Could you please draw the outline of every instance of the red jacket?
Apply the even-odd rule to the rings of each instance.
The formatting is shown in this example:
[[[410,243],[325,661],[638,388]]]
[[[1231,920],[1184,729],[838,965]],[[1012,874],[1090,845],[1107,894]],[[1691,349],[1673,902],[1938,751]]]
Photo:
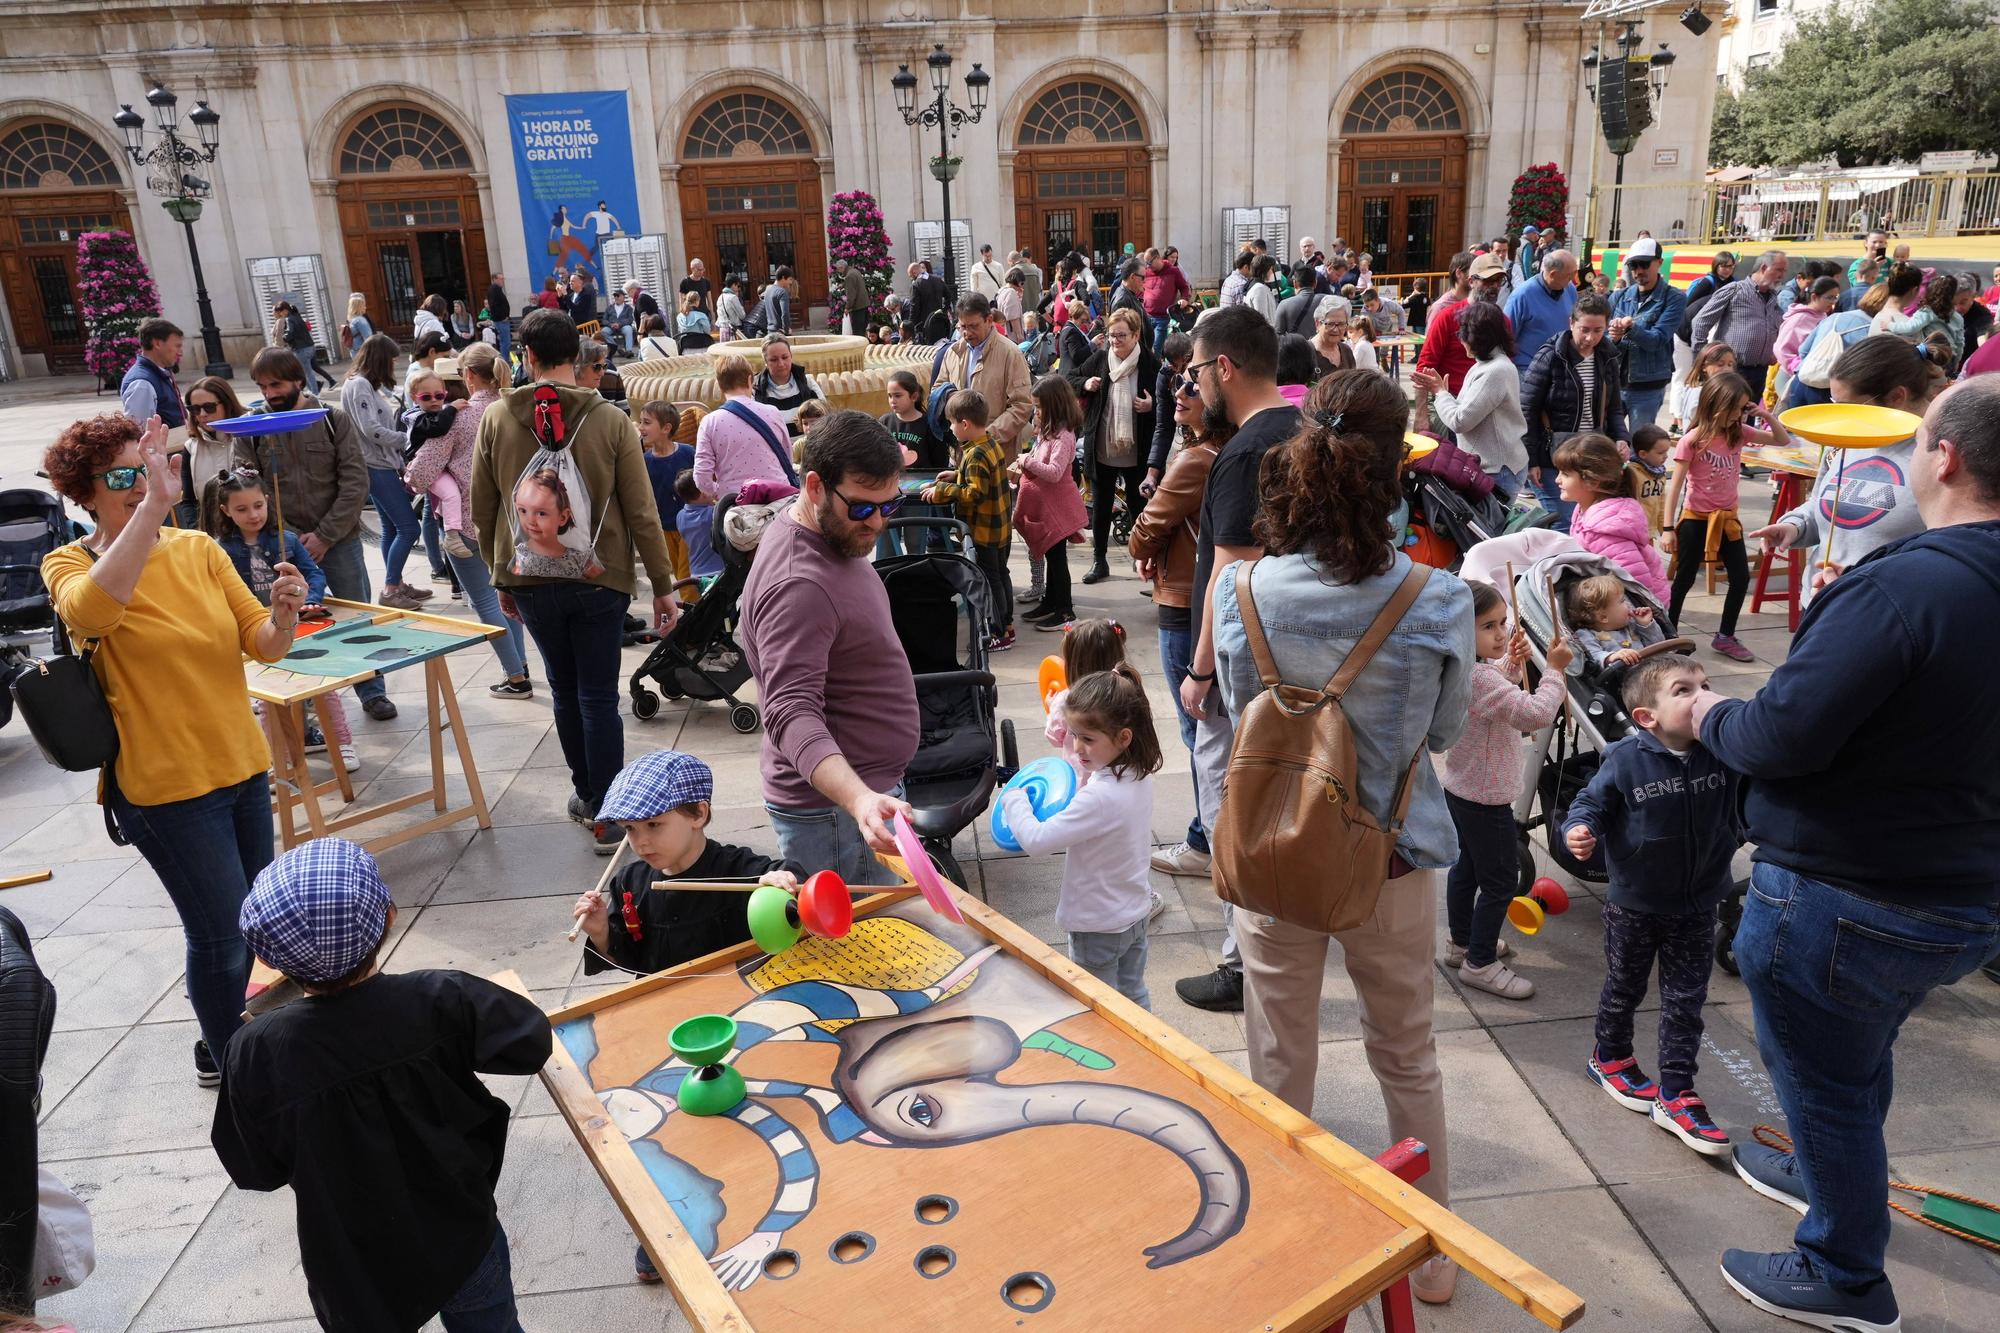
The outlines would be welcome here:
[[[1465,302],[1446,297],[1430,309],[1424,338],[1416,362],[1418,366],[1436,370],[1445,376],[1447,389],[1455,394],[1459,392],[1466,376],[1475,363],[1460,338],[1460,318]]]
[[[1145,311],[1151,318],[1165,318],[1177,299],[1192,299],[1192,289],[1179,265],[1164,262],[1156,269],[1149,269],[1144,277],[1141,300]]]

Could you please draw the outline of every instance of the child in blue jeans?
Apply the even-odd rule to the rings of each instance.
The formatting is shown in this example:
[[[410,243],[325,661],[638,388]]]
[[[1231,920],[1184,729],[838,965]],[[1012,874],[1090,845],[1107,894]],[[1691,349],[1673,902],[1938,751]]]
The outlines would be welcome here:
[[[1694,697],[1707,683],[1705,671],[1687,656],[1667,655],[1642,660],[1624,677],[1621,696],[1640,733],[1608,746],[1597,774],[1570,806],[1565,822],[1567,848],[1580,859],[1588,859],[1602,841],[1610,867],[1609,900],[1602,911],[1607,978],[1601,994],[1588,1073],[1621,1106],[1644,1113],[1704,1156],[1726,1156],[1731,1142],[1693,1090],[1705,998],[1713,964],[1717,906],[1731,887],[1731,859],[1743,839],[1736,811],[1739,778],[1698,742],[1692,720]],[[1659,1083],[1644,1076],[1633,1051],[1634,1012],[1644,996],[1657,959],[1660,978]]]

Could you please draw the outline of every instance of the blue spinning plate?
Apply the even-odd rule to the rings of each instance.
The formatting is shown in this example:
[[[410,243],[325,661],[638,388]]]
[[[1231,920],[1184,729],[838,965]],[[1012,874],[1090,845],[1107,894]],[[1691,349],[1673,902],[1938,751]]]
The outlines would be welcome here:
[[[323,420],[328,416],[328,408],[319,407],[230,418],[210,423],[209,428],[221,434],[236,436],[255,436],[284,433],[300,429]]]
[[[1036,818],[1045,820],[1064,809],[1074,797],[1078,786],[1077,773],[1062,756],[1048,755],[1024,765],[1007,783],[1003,790],[1017,789],[1026,791]],[[1014,852],[1021,850],[1006,818],[1003,805],[996,799],[990,814],[990,829],[997,844],[1007,851]]]

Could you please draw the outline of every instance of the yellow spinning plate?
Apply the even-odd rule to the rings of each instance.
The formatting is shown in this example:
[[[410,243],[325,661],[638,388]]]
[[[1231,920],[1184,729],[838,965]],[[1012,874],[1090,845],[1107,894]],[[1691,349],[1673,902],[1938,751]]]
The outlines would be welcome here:
[[[1791,433],[1824,447],[1839,449],[1872,449],[1894,444],[1913,437],[1921,421],[1917,415],[1897,409],[1861,404],[1825,403],[1794,407],[1780,414],[1779,420]]]
[[[1406,448],[1404,458],[1406,463],[1425,457],[1437,449],[1438,441],[1430,437],[1413,432],[1406,432],[1405,439]]]

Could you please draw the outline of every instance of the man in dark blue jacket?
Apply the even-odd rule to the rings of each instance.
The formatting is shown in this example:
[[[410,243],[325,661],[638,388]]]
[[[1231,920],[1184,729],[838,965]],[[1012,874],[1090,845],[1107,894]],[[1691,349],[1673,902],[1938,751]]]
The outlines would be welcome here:
[[[2000,659],[2000,375],[1956,384],[1934,402],[1917,434],[1908,482],[1928,531],[1876,551],[1842,574],[1807,610],[1785,661],[1750,702],[1704,693],[1695,706],[1702,742],[1749,780],[1744,809],[1757,860],[1735,949],[1755,1010],[1760,1051],[1788,1119],[1796,1156],[1745,1143],[1735,1150],[1737,1172],[1756,1189],[1803,1212],[1793,1250],[1772,1255],[1731,1249],[1721,1259],[1724,1280],[1759,1308],[1830,1328],[1898,1328],[1898,1306],[1882,1265],[1890,1231],[1883,1122],[1893,1093],[1892,1048],[1903,1020],[1931,989],[1967,975],[1993,954],[2000,928],[2000,698],[1993,664]]]
[[[1634,665],[1621,684],[1621,698],[1640,731],[1606,748],[1599,770],[1566,812],[1565,841],[1578,859],[1588,859],[1602,843],[1609,865],[1609,900],[1603,910],[1606,975],[1597,1014],[1588,1074],[1620,1105],[1643,1114],[1705,1156],[1728,1153],[1730,1138],[1713,1120],[1693,1086],[1703,1028],[1702,1014],[1713,964],[1716,908],[1731,886],[1730,861],[1742,840],[1736,812],[1737,777],[1697,741],[1691,711],[1707,680],[1704,670],[1688,656],[1658,656]],[[1634,1016],[1657,962],[1660,981],[1658,1085],[1640,1071],[1633,1049]]]

